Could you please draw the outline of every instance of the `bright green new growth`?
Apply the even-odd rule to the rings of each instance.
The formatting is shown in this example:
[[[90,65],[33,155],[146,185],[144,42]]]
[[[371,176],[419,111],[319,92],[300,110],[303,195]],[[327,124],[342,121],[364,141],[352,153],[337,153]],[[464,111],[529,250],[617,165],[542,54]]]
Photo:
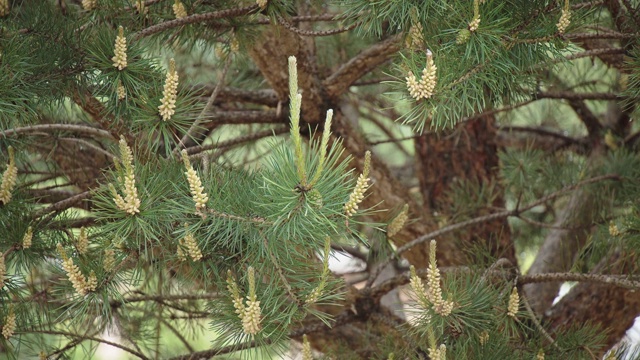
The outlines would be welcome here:
[[[291,136],[294,145],[295,157],[295,163],[297,168],[300,184],[301,187],[306,187],[307,183],[307,178],[304,155],[302,148],[302,139],[300,133],[300,114],[302,97],[298,90],[297,62],[295,56],[290,56],[288,60],[289,74],[290,106]]]
[[[308,295],[305,301],[306,305],[311,305],[315,303],[323,294],[323,292],[330,274],[329,265],[329,259],[331,248],[331,242],[329,236],[325,240],[325,244],[323,256],[323,269],[318,286]]]
[[[327,112],[325,121],[323,134],[321,143],[319,151],[320,151],[318,163],[317,168],[315,174],[308,187],[313,187],[317,182],[322,174],[326,160],[328,143],[331,135],[331,127],[333,114],[333,110],[329,109]]]

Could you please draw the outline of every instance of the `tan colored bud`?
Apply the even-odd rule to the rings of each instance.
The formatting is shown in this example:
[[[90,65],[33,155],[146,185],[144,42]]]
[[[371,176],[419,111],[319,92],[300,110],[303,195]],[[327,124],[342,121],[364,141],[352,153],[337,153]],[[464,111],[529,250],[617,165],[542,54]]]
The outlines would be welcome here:
[[[172,7],[176,19],[180,19],[186,17],[188,15],[185,8],[183,3],[179,0],[175,0],[175,2],[173,6]]]
[[[114,50],[115,55],[112,58],[114,68],[115,66],[119,70],[124,70],[127,66],[127,46],[126,39],[124,36],[124,31],[122,26],[119,26],[118,30],[118,34],[115,41]]]
[[[178,79],[179,77],[177,73],[174,59],[171,59],[169,69],[167,73],[163,93],[163,97],[161,101],[161,104],[158,108],[159,112],[161,116],[164,121],[170,120],[175,113],[176,103],[177,97]]]

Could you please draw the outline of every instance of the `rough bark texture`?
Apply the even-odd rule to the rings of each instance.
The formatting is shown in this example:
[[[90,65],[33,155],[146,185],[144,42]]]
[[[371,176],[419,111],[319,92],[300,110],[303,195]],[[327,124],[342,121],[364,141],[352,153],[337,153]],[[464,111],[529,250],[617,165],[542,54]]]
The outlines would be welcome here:
[[[640,292],[609,285],[584,282],[577,285],[545,314],[543,321],[554,333],[568,327],[587,323],[606,329],[606,346],[596,356],[601,359],[605,352],[619,341],[633,324],[636,317],[640,312]],[[630,254],[622,254],[618,251],[603,261],[593,272],[597,273],[618,274],[627,274],[637,272],[638,263],[636,259],[632,260],[624,257]]]
[[[590,227],[593,222],[596,213],[595,209],[596,203],[594,195],[588,191],[579,188],[571,197],[567,205],[554,223],[558,228],[552,229],[547,236],[528,272],[529,275],[542,273],[561,272],[569,271],[573,265],[575,256],[588,239]],[[561,283],[548,282],[546,283],[528,284],[523,287],[534,311],[539,314],[543,314],[552,304],[558,293]],[[588,209],[595,211],[584,211]]]
[[[495,121],[494,117],[485,117],[462,123],[453,129],[436,134],[423,135],[416,140],[417,172],[420,182],[420,188],[424,203],[423,212],[447,218],[454,200],[450,196],[450,191],[455,182],[480,184],[496,190],[496,194],[501,194],[498,178],[499,167],[496,142],[497,130],[494,125]],[[470,229],[452,234],[438,244],[452,243],[456,245],[453,251],[446,251],[439,255],[439,263],[443,265],[458,265],[472,261],[461,254],[460,249],[468,248],[472,244],[482,244],[483,248],[489,249],[492,256],[506,258],[516,265],[514,251],[511,245],[509,228],[506,219],[500,219],[486,222]],[[488,213],[491,207],[500,208],[504,206],[504,199],[499,195],[477,213],[469,214],[472,218]]]

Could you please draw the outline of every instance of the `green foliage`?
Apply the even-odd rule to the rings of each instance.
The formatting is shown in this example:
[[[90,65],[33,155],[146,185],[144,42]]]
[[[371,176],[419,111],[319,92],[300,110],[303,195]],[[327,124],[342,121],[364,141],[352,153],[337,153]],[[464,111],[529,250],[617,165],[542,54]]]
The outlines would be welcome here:
[[[515,208],[549,197],[521,213],[513,211],[511,239],[518,250],[534,248],[552,227],[572,185],[594,196],[595,207],[589,240],[572,264],[572,272],[586,273],[598,268],[611,253],[634,254],[640,245],[640,194],[636,135],[628,134],[638,116],[637,101],[640,96],[640,66],[637,33],[607,30],[624,54],[625,65],[616,70],[605,60],[578,59],[591,44],[574,41],[577,30],[592,36],[615,20],[592,9],[600,5],[571,3],[571,24],[562,35],[557,28],[563,1],[483,1],[476,15],[473,1],[354,0],[329,3],[270,0],[262,10],[252,1],[182,1],[190,18],[175,20],[171,1],[146,1],[146,10],[137,9],[138,0],[98,0],[94,9],[85,11],[81,2],[12,0],[9,13],[0,19],[0,167],[4,173],[8,146],[15,147],[20,176],[9,203],[0,202],[0,252],[7,271],[0,267],[0,327],[8,333],[12,314],[17,315],[15,333],[0,336],[0,350],[15,360],[44,353],[52,358],[93,357],[105,332],[115,329],[129,355],[143,359],[198,355],[189,342],[205,328],[211,349],[203,358],[244,349],[240,356],[254,358],[283,356],[291,338],[342,326],[364,333],[362,347],[379,350],[371,358],[425,358],[443,344],[450,359],[532,359],[542,351],[547,359],[580,359],[604,351],[605,331],[594,326],[561,329],[549,335],[523,303],[509,316],[512,287],[524,295],[515,263],[507,270],[492,268],[499,260],[484,247],[483,239],[460,250],[474,264],[447,269],[435,284],[454,308],[446,316],[422,293],[423,307],[410,311],[407,323],[383,311],[375,292],[392,282],[394,290],[408,282],[406,272],[383,283],[372,278],[362,291],[328,271],[329,246],[352,252],[368,262],[366,276],[397,259],[396,270],[404,270],[400,248],[435,226],[427,223],[392,238],[398,247],[391,246],[379,221],[394,218],[404,204],[411,212],[406,227],[437,218],[414,213],[433,209],[427,206],[429,168],[405,183],[411,188],[400,205],[379,204],[345,215],[345,206],[356,187],[355,156],[377,144],[351,136],[329,138],[331,126],[312,123],[283,97],[280,74],[265,73],[258,63],[260,41],[305,57],[301,69],[324,86],[342,73],[347,94],[320,94],[324,102],[310,105],[336,113],[334,133],[343,136],[360,125],[384,141],[407,135],[393,121],[408,123],[420,132],[450,128],[483,113],[510,138],[539,125],[559,131],[551,137],[565,142],[545,149],[533,142],[499,152],[499,180],[454,178],[445,199],[440,230],[469,220],[470,227],[457,229],[454,237],[472,236],[481,216]],[[406,76],[420,77],[430,55],[438,69],[433,96],[416,100],[409,96]],[[179,79],[174,114],[166,120],[160,115],[169,58],[176,59]],[[373,150],[374,156],[399,166],[416,152],[409,137]],[[374,170],[366,181],[384,192],[399,188],[387,168]],[[121,25],[126,39],[127,67],[114,67],[115,43]],[[366,357],[342,344],[327,344],[325,356],[343,359]],[[625,105],[617,122],[599,121],[614,99]],[[544,96],[565,99],[562,107],[555,101],[514,111],[508,111]],[[266,127],[285,118],[292,122],[290,140],[276,138],[289,129]],[[134,150],[131,164],[117,147],[120,137]],[[392,330],[382,332],[368,322],[374,313]],[[637,272],[637,258],[621,258],[630,276]],[[136,210],[125,211],[117,196],[140,202]],[[253,129],[275,132],[258,146]],[[262,39],[261,27],[275,25],[275,39]],[[606,174],[607,180],[577,187],[575,183]],[[80,228],[87,230],[88,251],[79,247]],[[286,31],[301,41],[293,46],[278,36]],[[285,73],[287,61],[266,54],[267,61],[277,61]],[[325,34],[356,21],[358,28]],[[248,141],[251,145],[228,155],[228,149]],[[631,13],[623,25],[638,30]],[[34,231],[30,247],[23,242],[29,228]],[[259,307],[259,317],[249,318],[250,306]],[[295,99],[299,92],[294,81],[289,94]],[[590,114],[597,118],[591,128],[584,117]],[[477,29],[469,25],[477,14],[481,20]],[[256,333],[247,329],[250,320],[258,324]],[[189,161],[179,158],[185,147]],[[208,198],[198,207],[197,196]]]

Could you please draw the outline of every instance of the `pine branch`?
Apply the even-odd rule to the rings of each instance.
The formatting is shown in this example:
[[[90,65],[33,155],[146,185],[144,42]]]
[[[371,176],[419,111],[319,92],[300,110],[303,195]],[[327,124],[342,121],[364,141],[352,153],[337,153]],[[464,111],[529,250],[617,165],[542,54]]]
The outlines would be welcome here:
[[[214,104],[238,102],[246,102],[274,107],[278,105],[279,101],[276,92],[272,89],[251,90],[228,87],[220,88],[220,91],[216,98]],[[200,92],[208,99],[215,88],[208,85],[196,85],[191,88],[194,91]]]
[[[513,216],[517,216],[523,212],[545,203],[583,186],[594,183],[607,180],[621,180],[619,176],[615,174],[609,174],[588,179],[566,187],[541,198],[526,205],[512,210],[505,210],[500,212],[482,216],[471,219],[458,223],[447,226],[419,237],[399,247],[394,256],[399,256],[405,252],[416,246],[451,232],[462,229],[469,226],[494,220]],[[394,259],[390,257],[379,264],[370,277],[367,283],[367,288],[371,286],[383,268]]]
[[[584,273],[542,273],[538,274],[520,276],[518,279],[518,284],[522,285],[532,283],[555,282],[565,282],[569,281],[586,282],[608,284],[632,290],[635,289],[640,289],[640,281],[628,280],[629,277],[624,275],[615,275]]]
[[[222,72],[219,77],[218,82],[212,92],[204,107],[194,122],[189,129],[182,138],[179,143],[174,150],[174,156],[178,155],[180,149],[186,144],[189,139],[194,137],[194,133],[200,125],[205,115],[209,110],[212,106],[221,89],[223,83],[224,83],[226,76],[231,64],[232,54],[228,55],[223,68]]]
[[[562,133],[556,132],[540,127],[516,126],[502,126],[499,130],[507,133],[512,132],[529,132],[537,134],[542,136],[546,136],[554,138],[561,140],[566,144],[571,144],[583,146],[585,143],[584,139],[578,139],[565,135]]]
[[[21,134],[35,132],[43,132],[66,131],[90,135],[99,138],[116,139],[111,132],[100,129],[84,125],[74,124],[42,124],[40,125],[33,125],[10,129],[2,130],[0,134],[5,137]]]
[[[640,37],[640,33],[627,33],[611,32],[606,33],[576,33],[568,34],[564,35],[565,38],[572,41],[592,40],[597,39],[635,39]]]
[[[87,340],[94,341],[116,347],[137,357],[143,360],[152,360],[143,354],[133,349],[127,347],[118,343],[88,335],[81,335],[74,333],[62,331],[46,330],[27,330],[25,331],[19,331],[15,333],[20,334],[42,334],[59,335],[77,339],[82,341]]]
[[[620,48],[600,48],[596,49],[593,49],[573,54],[567,56],[563,59],[557,59],[552,62],[557,63],[566,60],[573,60],[586,57],[598,57],[604,55],[618,55],[625,54],[627,50]]]
[[[125,305],[138,302],[153,301],[155,302],[160,301],[178,301],[185,300],[189,301],[198,300],[211,300],[220,298],[222,295],[217,292],[212,293],[196,294],[177,294],[173,295],[169,294],[152,295],[142,294],[137,296],[127,297],[120,299],[112,299],[109,303],[112,308],[116,309]]]
[[[600,132],[603,128],[603,127],[599,120],[587,106],[584,101],[571,99],[567,99],[570,106],[585,126],[591,139],[595,139],[601,136]]]
[[[241,144],[258,140],[267,137],[280,135],[289,132],[289,129],[285,127],[280,127],[273,129],[269,129],[252,134],[213,144],[196,146],[189,147],[186,149],[190,157],[201,157],[202,152],[215,149],[221,150],[225,149],[229,149]],[[211,157],[215,157],[222,154],[219,152],[210,156]]]
[[[59,201],[44,209],[41,209],[35,212],[31,218],[36,219],[46,214],[53,212],[57,212],[68,209],[80,201],[90,198],[92,195],[91,191],[87,191],[74,195],[64,200]]]
[[[395,35],[364,50],[354,57],[349,60],[336,71],[323,81],[326,90],[329,96],[335,98],[342,94],[354,83],[363,76],[385,62],[400,49],[399,45],[400,39],[400,35]]]
[[[556,92],[538,92],[533,96],[537,99],[543,98],[554,99],[562,99],[579,101],[592,100],[621,100],[622,98],[619,94],[613,93],[576,93],[568,91],[558,91]]]
[[[259,6],[256,4],[255,4],[244,7],[227,9],[213,12],[191,15],[183,18],[166,21],[146,28],[133,35],[132,39],[136,40],[170,29],[190,24],[205,22],[217,19],[238,17],[239,16],[247,15],[259,10]]]
[[[300,29],[295,27],[285,19],[281,16],[277,16],[277,20],[279,24],[283,26],[289,30],[299,35],[303,36],[314,37],[318,37],[329,36],[349,31],[361,24],[356,22],[346,27],[336,29],[319,31],[312,31]]]
[[[236,111],[215,111],[217,112],[207,114],[206,119],[210,121],[203,124],[203,127],[209,129],[216,127],[222,124],[255,124],[260,123],[264,124],[279,123],[284,123],[287,119],[284,113],[279,114],[275,111],[271,110],[262,111],[258,110],[238,110]]]
[[[263,345],[270,345],[272,342],[271,338],[265,338],[260,341],[260,343],[254,340],[239,344],[226,346],[192,353],[170,358],[167,360],[193,360],[205,358],[209,358],[220,355],[228,354],[239,351],[251,349]],[[305,334],[309,334],[328,329],[327,325],[322,320],[315,320],[300,327],[292,330],[288,335],[289,338],[295,338],[300,337]],[[332,324],[333,328],[343,325],[356,320],[351,310],[347,310],[336,316]]]

